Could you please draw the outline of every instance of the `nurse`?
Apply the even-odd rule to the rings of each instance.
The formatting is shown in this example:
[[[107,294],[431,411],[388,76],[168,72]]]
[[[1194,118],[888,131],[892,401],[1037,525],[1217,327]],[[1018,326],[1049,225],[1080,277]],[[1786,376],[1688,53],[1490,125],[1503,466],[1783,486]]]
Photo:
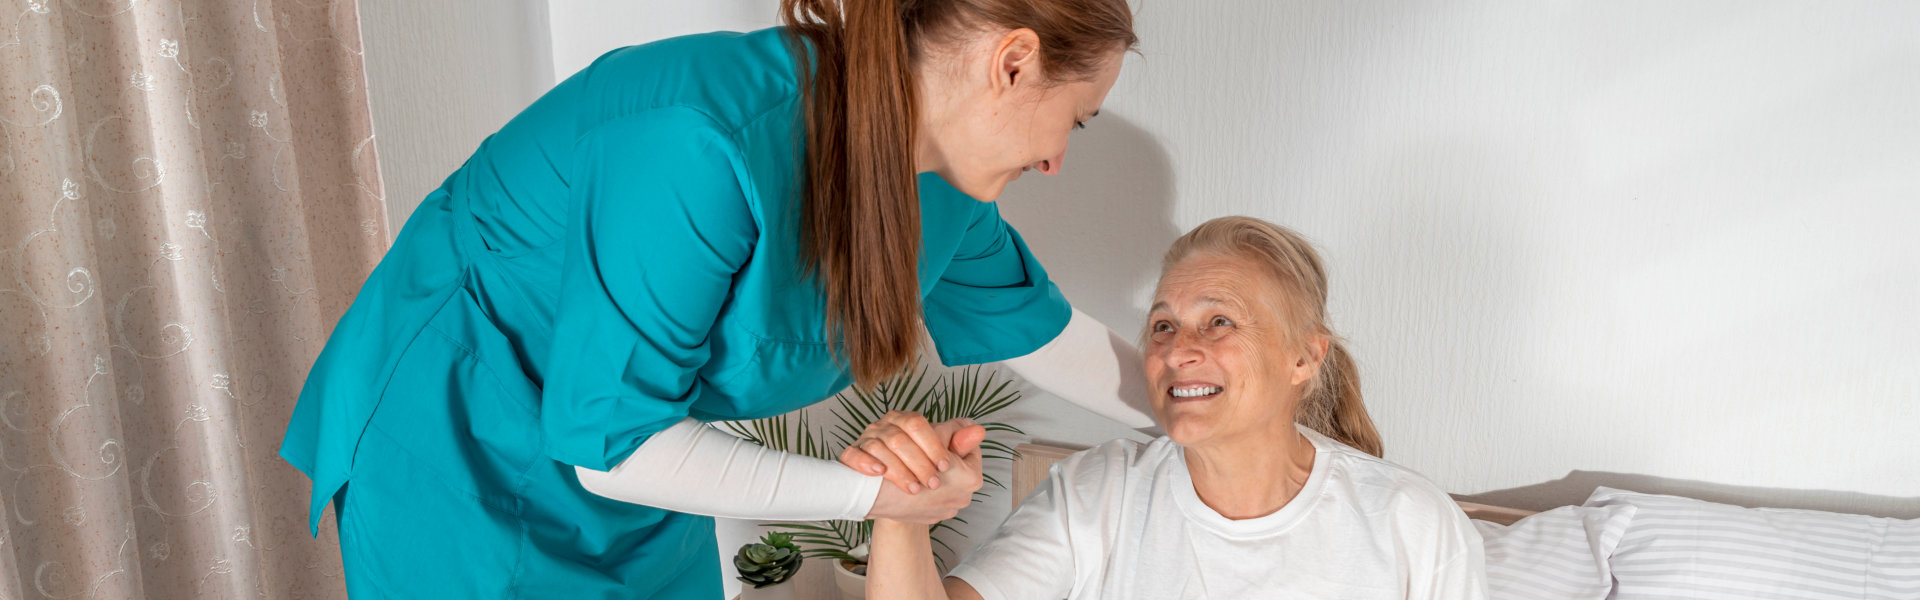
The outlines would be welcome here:
[[[941,436],[917,421],[894,460],[854,468],[758,448],[702,424],[765,417],[805,407],[852,383],[870,386],[915,357],[924,330],[947,365],[1001,361],[1042,388],[1134,427],[1151,426],[1133,347],[1069,306],[992,202],[1023,171],[1058,172],[1071,131],[1096,114],[1135,38],[1125,0],[784,0],[782,29],[684,37],[613,51],[561,83],[494,134],[414,212],[331,336],[308,377],[280,453],[311,478],[313,531],[327,503],[335,504],[348,589],[354,597],[716,598],[722,581],[711,517],[769,519],[878,518],[932,524],[966,506],[969,490],[939,486]]]

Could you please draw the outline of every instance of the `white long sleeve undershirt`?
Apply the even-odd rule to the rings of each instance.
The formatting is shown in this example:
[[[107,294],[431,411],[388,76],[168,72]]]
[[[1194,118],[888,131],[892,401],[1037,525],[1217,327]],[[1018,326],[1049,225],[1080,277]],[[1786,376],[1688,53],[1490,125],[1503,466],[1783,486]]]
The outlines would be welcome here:
[[[1045,391],[1114,421],[1135,429],[1157,434],[1158,429],[1152,415],[1141,353],[1134,345],[1089,315],[1075,309],[1066,328],[1055,339],[1028,355],[1003,361],[1004,365],[1028,382]]]
[[[718,517],[769,520],[865,519],[878,495],[883,477],[863,475],[841,464],[763,447],[691,419],[685,419],[647,439],[626,459],[607,472],[575,467],[581,484],[588,491],[607,498],[680,512]]]
[[[685,513],[718,517],[766,520],[864,519],[870,513],[884,478],[863,475],[838,463],[765,448],[688,418],[648,438],[634,453],[607,472],[575,467],[581,484],[589,492],[612,499]],[[1075,309],[1066,328],[1052,341],[1026,356],[1004,361],[1005,366],[1039,388],[1129,427],[1151,432],[1153,427],[1139,350],[1098,321]]]

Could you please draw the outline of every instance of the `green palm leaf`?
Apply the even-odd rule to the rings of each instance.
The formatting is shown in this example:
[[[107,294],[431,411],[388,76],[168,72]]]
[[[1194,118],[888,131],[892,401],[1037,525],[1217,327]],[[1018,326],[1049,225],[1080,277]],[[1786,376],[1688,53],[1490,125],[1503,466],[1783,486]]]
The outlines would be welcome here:
[[[912,364],[868,391],[855,386],[836,395],[830,410],[832,416],[824,430],[815,426],[804,410],[752,421],[723,423],[723,428],[757,445],[826,460],[836,460],[839,454],[854,443],[868,426],[892,410],[918,412],[934,423],[964,417],[984,426],[990,438],[1001,435],[1025,435],[1019,428],[989,419],[1021,399],[1011,379],[1001,377],[997,372],[973,366],[946,372],[929,380],[930,366]],[[849,551],[871,539],[871,521],[830,520],[814,522],[766,522],[767,527],[791,535],[805,557],[856,560]],[[936,560],[943,571],[954,550],[942,537],[955,535],[965,537],[953,524],[967,522],[958,517],[931,526],[932,540],[945,552],[936,552]],[[1002,440],[988,439],[981,444],[983,462],[1012,461],[1020,453]],[[1008,486],[992,476],[983,474],[984,483],[1003,489]],[[984,489],[973,494],[975,503],[986,497]]]

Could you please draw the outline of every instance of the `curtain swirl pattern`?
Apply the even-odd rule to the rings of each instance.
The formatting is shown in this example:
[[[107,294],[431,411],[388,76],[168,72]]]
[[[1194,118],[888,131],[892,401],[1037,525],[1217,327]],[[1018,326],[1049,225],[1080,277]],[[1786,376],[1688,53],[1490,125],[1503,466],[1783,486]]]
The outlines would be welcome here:
[[[305,478],[275,454],[309,364],[387,246],[389,237],[372,135],[356,6],[352,0],[7,0],[0,3],[0,599],[181,598],[299,598],[344,596],[332,524],[316,540],[305,533]]]

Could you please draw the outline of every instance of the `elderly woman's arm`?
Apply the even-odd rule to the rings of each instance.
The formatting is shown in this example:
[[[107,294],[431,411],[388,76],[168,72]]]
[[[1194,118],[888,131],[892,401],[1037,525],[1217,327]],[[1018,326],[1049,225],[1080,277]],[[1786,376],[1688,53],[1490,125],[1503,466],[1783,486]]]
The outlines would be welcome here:
[[[1155,435],[1159,433],[1151,412],[1141,353],[1134,345],[1089,315],[1074,308],[1069,323],[1056,338],[1028,355],[1004,361],[1004,365],[1027,381],[1043,390],[1124,425]]]
[[[940,578],[933,559],[929,530],[926,526],[882,519],[874,522],[868,570],[867,596],[873,598],[981,600],[982,596],[969,584],[957,578]]]
[[[868,598],[936,598],[975,599],[987,596],[978,590],[987,590],[994,598],[1059,598],[1068,596],[1076,579],[1068,514],[1086,512],[1067,510],[1068,496],[1054,490],[1068,478],[1056,463],[1049,478],[943,581],[936,570],[927,527],[876,518],[873,530],[867,580]],[[980,486],[978,443],[984,432],[972,425],[954,436],[965,457],[948,455],[954,467],[943,473],[940,491],[963,488],[969,495]]]
[[[950,578],[943,583],[934,563],[928,526],[882,518],[874,521],[868,564],[867,597],[893,599],[981,599],[980,595],[965,582]],[[977,426],[969,424],[967,428],[954,436],[954,443],[962,453],[946,452],[944,458],[952,467],[938,475],[941,482],[939,493],[959,493],[969,498],[983,483],[979,444],[985,432]]]

